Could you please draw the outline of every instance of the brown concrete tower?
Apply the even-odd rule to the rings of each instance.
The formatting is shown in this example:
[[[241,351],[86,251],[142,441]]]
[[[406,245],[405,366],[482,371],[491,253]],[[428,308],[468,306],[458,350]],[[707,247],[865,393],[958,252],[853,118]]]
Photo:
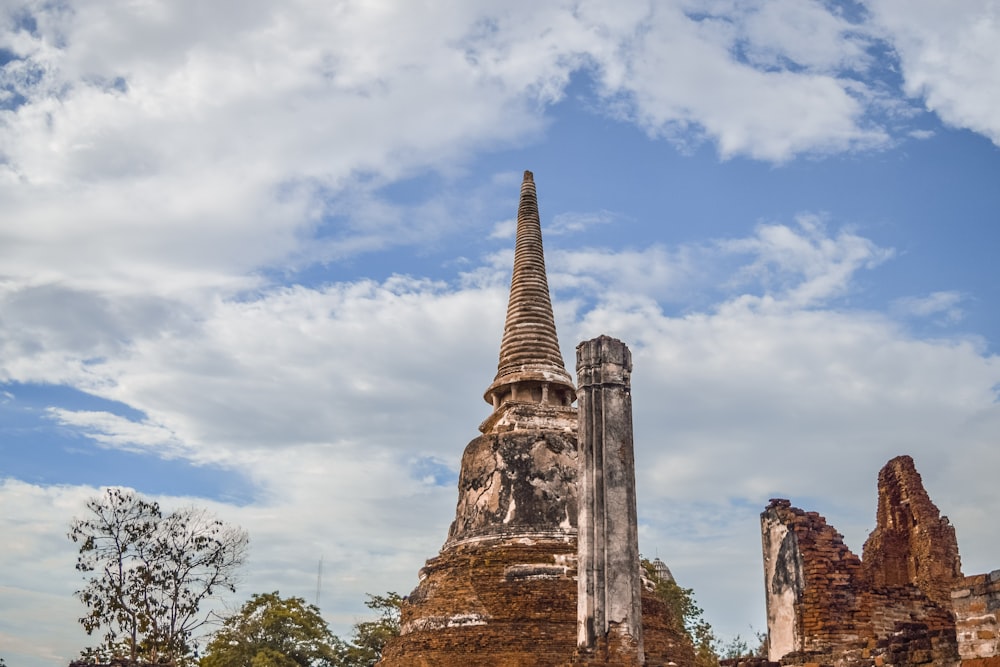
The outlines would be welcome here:
[[[381,664],[385,667],[522,667],[562,667],[580,663],[621,666],[637,664],[635,658],[606,650],[577,654],[577,551],[578,473],[576,392],[560,352],[546,276],[536,194],[532,173],[525,171],[519,202],[515,256],[510,297],[496,376],[483,395],[494,411],[480,426],[481,435],[469,442],[462,457],[456,514],[441,552],[421,568],[418,585],[402,606],[401,634],[387,645]],[[678,626],[648,594],[642,597],[646,643],[658,657],[649,665],[675,664],[684,667],[694,661],[690,645],[679,633]]]

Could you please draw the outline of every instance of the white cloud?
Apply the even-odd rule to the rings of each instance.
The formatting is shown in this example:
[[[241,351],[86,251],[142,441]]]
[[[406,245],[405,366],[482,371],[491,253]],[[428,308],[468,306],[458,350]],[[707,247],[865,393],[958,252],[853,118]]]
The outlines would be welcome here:
[[[721,242],[721,247],[728,253],[750,253],[754,259],[752,263],[743,268],[738,278],[758,280],[767,288],[767,295],[794,307],[807,307],[844,294],[850,285],[853,276],[860,268],[873,268],[893,255],[893,250],[880,248],[870,241],[847,230],[841,230],[835,237],[827,235],[823,218],[813,215],[800,215],[796,220],[798,229],[776,224],[761,224],[754,238]]]
[[[324,260],[431,237],[438,209],[427,209],[426,223],[410,229],[395,211],[368,197],[372,187],[427,168],[448,172],[472,150],[526,141],[544,129],[546,107],[561,98],[572,73],[584,71],[597,75],[609,102],[651,132],[687,144],[703,135],[718,143],[720,154],[783,161],[803,152],[826,152],[883,144],[887,136],[864,116],[874,93],[860,80],[843,76],[866,68],[864,31],[817,3],[715,4],[714,13],[695,21],[684,3],[655,6],[636,0],[609,10],[601,4],[436,4],[434,12],[414,5],[327,4],[241,5],[237,13],[223,3],[79,3],[71,13],[59,5],[27,6],[38,30],[31,34],[9,19],[0,39],[18,57],[4,67],[1,83],[23,99],[0,113],[0,193],[6,218],[20,222],[0,229],[4,273],[40,284],[73,280],[75,285],[169,291],[214,285],[231,289],[246,288],[252,270],[298,257],[302,243],[321,224],[338,231],[299,260]]]
[[[111,413],[98,411],[75,411],[52,407],[47,409],[50,416],[60,424],[75,430],[98,443],[127,451],[151,453],[160,458],[168,459],[183,454],[186,448],[168,428],[147,421],[137,422]]]
[[[963,312],[960,304],[964,299],[960,293],[952,291],[938,291],[922,297],[905,297],[895,300],[892,305],[893,312],[901,316],[926,317],[938,316],[937,321],[943,324],[950,324],[960,321],[963,317]]]
[[[866,25],[848,21],[835,7],[816,0],[767,0],[747,2],[732,2],[726,10],[739,18],[745,38],[746,58],[756,65],[769,68],[783,68],[792,63],[819,72],[838,73],[842,71],[864,72],[873,62],[867,50],[874,40]],[[695,9],[698,3],[689,3],[690,8]]]
[[[895,255],[892,249],[882,248],[846,227],[830,234],[823,216],[801,213],[792,224],[760,223],[751,236],[686,244],[670,249],[658,244],[642,250],[578,249],[552,252],[549,261],[550,284],[554,289],[581,292],[600,301],[644,303],[651,299],[664,303],[683,303],[690,308],[707,300],[735,295],[759,309],[797,309],[823,305],[850,292],[854,276],[860,269],[872,269]]]
[[[564,212],[556,214],[551,223],[544,230],[545,236],[555,236],[580,232],[597,225],[604,225],[614,222],[616,216],[613,212],[602,210],[589,212]]]
[[[597,82],[596,107],[685,147],[707,139],[721,154],[781,162],[800,156],[883,146],[891,138],[876,116],[893,99],[869,77],[872,30],[817,2],[607,3],[414,3],[94,2],[22,3],[3,9],[0,47],[18,56],[0,69],[0,252],[0,380],[64,385],[120,402],[147,415],[144,421],[53,406],[52,416],[103,445],[220,466],[251,478],[258,493],[246,507],[167,497],[165,503],[195,501],[250,529],[254,542],[244,593],[275,589],[312,598],[317,559],[325,557],[324,607],[341,631],[361,612],[362,592],[413,586],[417,569],[444,541],[455,492],[426,471],[427,460],[453,466],[488,409],[480,397],[495,369],[511,252],[498,252],[467,268],[455,285],[405,277],[284,288],[267,281],[260,271],[289,272],[402,244],[420,247],[476,219],[487,235],[491,200],[519,177],[508,172],[469,194],[448,189],[471,154],[535,141],[574,74]],[[563,347],[607,331],[633,346],[644,552],[656,548],[727,633],[747,631],[728,620],[729,594],[759,582],[754,516],[771,492],[827,502],[823,509],[857,550],[874,506],[874,473],[889,455],[912,452],[937,504],[956,521],[968,571],[992,569],[996,543],[983,509],[1000,505],[988,472],[996,468],[998,362],[971,340],[920,340],[886,315],[840,308],[857,272],[875,267],[892,253],[850,230],[830,231],[813,215],[794,224],[763,223],[748,237],[677,247],[567,249],[548,257]],[[40,487],[8,478],[0,487],[0,526],[9,546],[0,556],[0,624],[30,665],[63,665],[87,640],[77,628],[72,546],[64,537],[67,523],[95,488]],[[899,53],[907,88],[950,123],[999,139],[991,111],[997,65],[993,6],[971,2],[938,15],[926,1],[911,10],[887,0],[869,5]],[[893,317],[960,315],[960,296],[943,292],[897,300]],[[389,203],[382,188],[432,170],[447,184],[416,203]],[[554,230],[574,231],[613,217],[604,212],[556,219]],[[492,238],[509,238],[510,220],[495,224]]]
[[[867,0],[867,4],[873,13],[877,23],[886,33],[899,55],[906,94],[922,98],[928,109],[939,115],[946,123],[985,135],[1000,146],[1000,120],[995,112],[1000,100],[1000,81],[995,74],[1000,68],[1000,50],[996,46],[1000,41],[1000,7],[990,0],[964,0],[960,3],[944,5],[933,1]]]
[[[993,438],[1000,424],[995,388],[1000,380],[1000,363],[969,340],[920,340],[887,316],[837,307],[857,272],[874,267],[889,254],[855,233],[832,231],[806,216],[796,226],[760,225],[751,236],[684,250],[725,267],[732,256],[753,269],[709,307],[678,316],[665,315],[656,286],[625,300],[613,296],[656,276],[685,281],[684,251],[556,254],[554,275],[569,285],[596,284],[632,266],[593,307],[556,300],[561,339],[569,351],[577,340],[608,332],[627,341],[635,353],[634,396],[644,553],[659,552],[685,586],[693,586],[719,631],[733,635],[759,612],[756,513],[773,494],[826,514],[857,551],[874,512],[874,474],[890,455],[912,453],[937,504],[956,521],[968,570],[989,569],[996,538],[977,508],[1000,506],[996,488],[985,476],[998,465]],[[312,598],[318,559],[324,557],[324,608],[342,633],[361,612],[363,593],[390,587],[405,592],[416,583],[417,568],[442,544],[454,507],[454,487],[425,472],[428,459],[456,469],[461,451],[489,410],[480,397],[495,368],[505,301],[504,286],[461,286],[397,277],[387,281],[276,288],[242,300],[216,300],[188,307],[186,323],[149,328],[140,309],[114,322],[130,341],[85,366],[86,378],[48,367],[49,379],[27,360],[4,371],[15,379],[64,381],[142,411],[147,421],[133,422],[113,415],[55,410],[56,416],[107,446],[174,454],[236,470],[257,485],[253,501],[242,507],[194,499],[250,530],[254,544],[243,593],[272,589]],[[66,524],[94,489],[34,486],[8,479],[0,493],[6,532],[13,547],[0,571],[18,574],[0,585],[17,589],[18,609],[1,612],[4,627],[23,627],[12,615],[55,618],[74,624],[72,545],[63,539]],[[48,340],[49,354],[73,361],[90,350],[71,329],[89,330],[96,319],[82,319]],[[59,649],[66,658],[86,641],[67,630]],[[735,589],[743,592],[739,609],[727,601]],[[193,500],[162,498],[169,505]]]
[[[808,11],[794,8],[792,3],[762,5],[760,11],[744,13],[722,2],[717,14],[703,8],[657,4],[639,30],[623,43],[622,62],[602,67],[602,81],[609,96],[625,95],[628,101],[623,111],[651,133],[689,143],[692,132],[702,132],[716,142],[722,157],[745,155],[779,163],[801,153],[825,153],[884,145],[888,138],[884,131],[865,120],[864,97],[871,94],[858,80],[843,78],[834,64],[861,66],[863,43],[850,26],[813,3]],[[790,34],[798,23],[824,15],[824,20],[810,24],[833,48],[833,53],[822,52],[824,40],[812,40],[813,47],[767,39],[776,24]],[[733,52],[744,43],[752,59],[748,64],[733,57]]]
[[[495,224],[489,236],[490,239],[515,239],[517,222],[516,218],[512,218],[506,220],[500,221]]]
[[[683,247],[673,251],[659,244],[643,250],[581,249],[553,252],[549,264],[550,284],[553,289],[581,293],[603,300],[626,300],[657,298],[669,300],[677,299],[685,289],[706,279],[711,270],[708,260],[701,268],[705,273],[695,272],[695,264],[699,256],[707,256],[698,249]]]

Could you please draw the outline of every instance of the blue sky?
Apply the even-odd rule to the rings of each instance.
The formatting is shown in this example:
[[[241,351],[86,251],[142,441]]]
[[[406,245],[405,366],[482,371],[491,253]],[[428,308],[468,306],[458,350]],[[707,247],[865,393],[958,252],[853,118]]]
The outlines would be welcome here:
[[[857,553],[874,522],[876,472],[892,455],[912,454],[932,497],[956,526],[966,574],[995,569],[999,413],[1000,321],[995,271],[1000,205],[1000,13],[986,0],[942,6],[933,0],[582,2],[383,3],[103,2],[11,2],[0,8],[0,524],[10,548],[0,555],[0,653],[10,665],[62,666],[89,642],[79,626],[69,522],[103,485],[131,486],[169,507],[197,503],[250,530],[252,552],[242,589],[222,606],[267,590],[313,598],[318,560],[324,558],[323,612],[339,633],[365,615],[364,592],[410,591],[420,566],[440,548],[453,515],[460,453],[489,411],[481,396],[495,372],[513,250],[513,224],[522,170],[535,172],[557,325],[568,366],[576,342],[605,332],[632,347],[641,550],[664,559],[724,638],[764,629],[758,514],[772,496],[824,514]]]

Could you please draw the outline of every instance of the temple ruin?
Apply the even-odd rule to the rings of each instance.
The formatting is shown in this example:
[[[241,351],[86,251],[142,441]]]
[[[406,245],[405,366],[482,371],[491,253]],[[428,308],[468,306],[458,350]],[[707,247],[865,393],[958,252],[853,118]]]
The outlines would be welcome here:
[[[401,606],[401,634],[387,645],[381,664],[387,667],[467,667],[471,665],[560,667],[573,665],[660,666],[690,667],[694,660],[693,648],[679,623],[641,582],[637,540],[630,387],[631,355],[623,342],[603,336],[577,347],[580,410],[573,406],[579,394],[561,356],[547,282],[535,185],[531,172],[525,172],[520,193],[513,274],[497,373],[483,396],[493,411],[479,427],[481,434],[468,444],[462,457],[456,514],[441,551],[421,568],[418,585]]]
[[[997,626],[1000,621],[1000,572],[963,577],[954,527],[929,498],[911,457],[902,455],[889,461],[878,474],[877,524],[864,545],[861,559],[844,544],[842,536],[817,513],[800,510],[784,499],[772,499],[761,515],[762,538],[770,660],[784,665],[906,667],[913,665],[1000,667]]]
[[[402,604],[400,635],[388,643],[380,664],[386,667],[571,667],[577,665],[694,667],[694,649],[682,626],[642,577],[638,552],[631,396],[632,354],[623,342],[603,335],[577,346],[576,385],[566,369],[560,350],[547,282],[535,186],[531,172],[525,172],[521,188],[511,289],[496,375],[483,396],[492,409],[462,456],[455,517],[441,550],[420,569],[418,585]],[[955,530],[930,499],[910,456],[891,459],[878,475],[877,524],[857,557],[823,516],[796,508],[786,499],[772,499],[761,515],[769,657],[725,663],[744,666],[861,667],[1000,667],[1000,571],[966,577],[962,572]],[[652,565],[659,578],[672,580],[669,569],[659,559]]]

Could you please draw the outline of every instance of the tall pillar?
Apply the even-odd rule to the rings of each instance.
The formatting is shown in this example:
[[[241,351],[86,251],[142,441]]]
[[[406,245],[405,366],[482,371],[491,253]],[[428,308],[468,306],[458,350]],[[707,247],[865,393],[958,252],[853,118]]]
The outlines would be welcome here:
[[[585,651],[593,648],[614,633],[637,649],[637,662],[644,663],[641,616],[641,586],[638,544],[630,378],[632,368],[630,351],[623,342],[604,335],[577,346],[579,464],[578,565],[578,647]]]

